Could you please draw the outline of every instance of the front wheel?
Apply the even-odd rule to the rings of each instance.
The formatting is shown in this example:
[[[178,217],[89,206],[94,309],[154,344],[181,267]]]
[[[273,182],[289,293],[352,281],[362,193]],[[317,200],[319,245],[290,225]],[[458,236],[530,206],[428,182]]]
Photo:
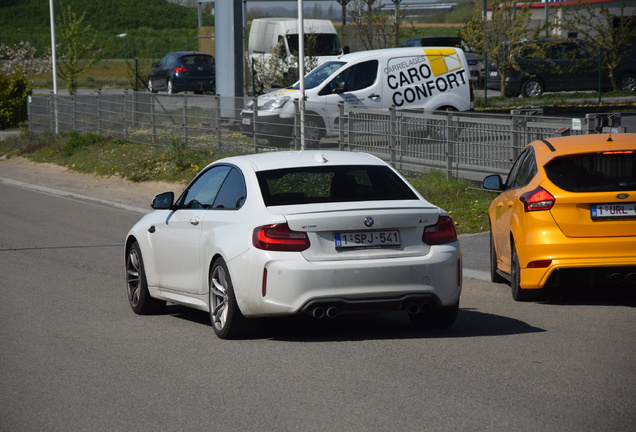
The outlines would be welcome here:
[[[153,298],[149,294],[144,265],[139,245],[136,241],[130,247],[127,254],[126,265],[126,273],[127,291],[129,303],[132,309],[136,314],[147,315],[161,313],[165,306],[166,302]]]
[[[522,91],[524,97],[538,97],[542,95],[544,91],[544,87],[542,82],[535,78],[530,78],[525,82],[523,86]]]
[[[629,91],[633,92],[636,91],[636,74],[630,73],[623,75],[619,80],[618,86],[620,90],[625,91]]]
[[[157,91],[154,87],[151,79],[149,79],[148,82],[148,90],[153,93],[157,93]]]
[[[232,282],[226,264],[222,258],[218,258],[213,262],[209,283],[209,302],[211,323],[217,336],[222,339],[232,339],[238,336],[244,329],[246,323],[246,319],[242,314],[238,306],[234,292]]]
[[[167,93],[170,94],[174,94],[176,93],[174,88],[174,84],[173,84],[172,80],[168,80],[167,83]]]

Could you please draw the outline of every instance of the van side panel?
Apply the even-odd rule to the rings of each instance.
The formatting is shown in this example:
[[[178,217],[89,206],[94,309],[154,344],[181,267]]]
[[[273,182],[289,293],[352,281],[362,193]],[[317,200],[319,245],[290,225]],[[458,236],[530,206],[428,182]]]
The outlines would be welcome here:
[[[405,55],[400,55],[399,51],[394,55],[387,57],[383,77],[385,81],[384,95],[387,102],[387,107],[394,106],[400,109],[422,109],[430,111],[442,108],[448,108],[464,111],[472,108],[469,83],[470,76],[464,54],[460,49],[442,47],[438,48],[410,49],[402,48]]]

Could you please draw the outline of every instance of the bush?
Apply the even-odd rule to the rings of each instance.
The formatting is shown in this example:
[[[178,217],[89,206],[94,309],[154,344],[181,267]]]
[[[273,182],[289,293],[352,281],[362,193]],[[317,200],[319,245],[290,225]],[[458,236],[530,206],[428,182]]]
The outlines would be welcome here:
[[[27,120],[27,97],[30,92],[27,77],[18,69],[10,75],[0,73],[0,129],[4,129],[16,126],[20,123]]]

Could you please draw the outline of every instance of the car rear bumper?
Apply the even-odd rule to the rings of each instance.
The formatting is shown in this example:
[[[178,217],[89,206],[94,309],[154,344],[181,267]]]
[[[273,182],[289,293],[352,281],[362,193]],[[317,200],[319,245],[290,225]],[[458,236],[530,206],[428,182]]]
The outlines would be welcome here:
[[[388,310],[411,301],[424,307],[449,306],[457,303],[461,292],[462,269],[461,264],[461,254],[457,243],[447,245],[433,246],[430,253],[425,256],[399,258],[309,262],[298,253],[268,253],[257,267],[253,255],[250,264],[255,271],[250,277],[241,272],[243,259],[231,263],[230,271],[234,282],[235,292],[242,312],[247,316],[289,315],[308,311],[314,305],[337,304],[342,311],[357,312]]]
[[[193,78],[184,78],[175,76],[172,80],[174,90],[178,92],[185,91],[213,91],[215,88],[215,79],[207,77]]]

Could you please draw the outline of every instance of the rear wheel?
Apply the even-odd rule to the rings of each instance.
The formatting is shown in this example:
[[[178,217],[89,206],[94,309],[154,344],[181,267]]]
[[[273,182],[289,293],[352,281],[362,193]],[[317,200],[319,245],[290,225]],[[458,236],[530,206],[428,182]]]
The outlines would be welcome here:
[[[497,272],[497,257],[495,248],[494,243],[494,238],[491,230],[490,235],[490,269],[491,281],[495,283],[503,283],[508,281]]]
[[[452,326],[456,320],[459,309],[459,300],[455,305],[439,307],[433,309],[429,312],[417,314],[409,314],[409,317],[415,328],[426,330],[437,330],[446,329]]]
[[[126,276],[128,300],[131,307],[134,312],[141,315],[145,315],[161,313],[165,306],[166,302],[154,298],[150,296],[147,283],[143,261],[139,245],[136,241],[131,246],[127,253],[126,266]]]
[[[218,258],[213,262],[209,283],[209,300],[211,324],[217,336],[222,339],[231,339],[237,337],[244,330],[246,323],[246,319],[242,314],[238,306],[234,292],[232,282],[226,264],[222,258]]]
[[[523,97],[538,97],[542,95],[544,91],[544,87],[542,82],[535,78],[530,78],[524,82],[522,89]]]
[[[513,243],[511,247],[512,251],[511,260],[511,284],[512,296],[515,301],[525,302],[539,299],[540,295],[540,290],[533,289],[531,290],[524,289],[520,287],[520,267],[515,245]]]

